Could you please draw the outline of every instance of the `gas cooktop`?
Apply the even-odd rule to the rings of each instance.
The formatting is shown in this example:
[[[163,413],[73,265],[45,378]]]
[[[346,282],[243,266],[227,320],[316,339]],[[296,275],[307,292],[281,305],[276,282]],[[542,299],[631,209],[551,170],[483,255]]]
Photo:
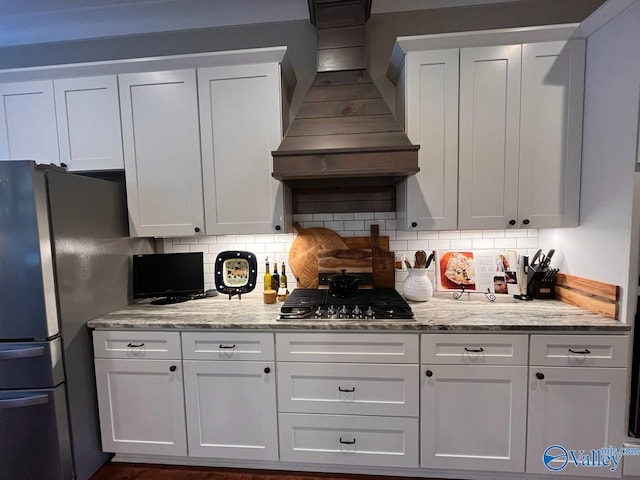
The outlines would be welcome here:
[[[415,319],[411,308],[396,290],[384,288],[360,289],[356,295],[348,298],[338,298],[331,295],[328,290],[318,289],[294,289],[281,307],[280,314],[277,320],[332,320],[336,319],[343,320],[395,320],[410,321]]]

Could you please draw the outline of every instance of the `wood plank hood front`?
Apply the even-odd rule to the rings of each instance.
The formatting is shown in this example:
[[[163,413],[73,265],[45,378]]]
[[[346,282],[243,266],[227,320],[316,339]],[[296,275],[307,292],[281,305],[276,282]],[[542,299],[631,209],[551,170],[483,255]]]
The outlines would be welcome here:
[[[297,114],[278,149],[273,152],[273,177],[296,187],[318,186],[318,180],[340,183],[390,185],[418,172],[418,145],[413,145],[400,127],[365,68],[364,39],[364,26],[370,12],[370,0],[309,0],[310,19],[317,29],[318,61],[318,72]]]

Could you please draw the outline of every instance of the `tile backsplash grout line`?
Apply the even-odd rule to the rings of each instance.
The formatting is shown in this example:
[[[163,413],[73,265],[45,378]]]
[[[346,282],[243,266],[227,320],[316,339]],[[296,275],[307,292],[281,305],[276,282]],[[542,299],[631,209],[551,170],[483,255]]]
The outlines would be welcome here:
[[[390,241],[390,249],[411,260],[416,250],[467,250],[516,249],[518,253],[532,255],[538,247],[539,232],[535,229],[439,231],[408,231],[398,230],[394,212],[360,212],[358,213],[312,214],[294,215],[294,220],[300,223],[303,228],[320,227],[332,229],[343,237],[362,236],[370,236],[370,224],[379,224],[380,236],[388,236]],[[277,260],[279,272],[283,261],[289,273],[288,254],[297,233],[279,234],[231,235],[162,238],[156,239],[156,251],[165,253],[192,252],[204,252],[205,289],[214,289],[214,264],[218,253],[228,250],[246,250],[254,253],[258,261],[258,275],[260,279],[264,271],[265,257],[269,258],[270,268]],[[407,272],[399,269],[396,273],[396,289],[401,291]],[[433,265],[429,272],[433,282],[435,273]]]

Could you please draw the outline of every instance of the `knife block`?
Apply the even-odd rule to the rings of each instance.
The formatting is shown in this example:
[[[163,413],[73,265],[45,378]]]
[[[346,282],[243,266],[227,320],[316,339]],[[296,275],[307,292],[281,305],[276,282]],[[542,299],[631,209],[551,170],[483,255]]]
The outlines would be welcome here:
[[[528,266],[527,283],[527,295],[535,299],[555,299],[555,276],[552,276],[550,280],[544,280],[549,272],[549,268],[543,268]]]

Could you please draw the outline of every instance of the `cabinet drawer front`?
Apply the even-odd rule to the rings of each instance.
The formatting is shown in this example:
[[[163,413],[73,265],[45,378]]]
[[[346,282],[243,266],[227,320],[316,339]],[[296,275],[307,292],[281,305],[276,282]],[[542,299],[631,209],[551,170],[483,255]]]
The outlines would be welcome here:
[[[279,409],[283,412],[318,413],[399,416],[418,416],[419,404],[418,381],[419,374],[417,365],[354,364],[304,363],[280,363],[278,367],[278,387]]]
[[[328,332],[330,333],[304,333],[300,334],[292,333],[276,334],[276,348],[279,361],[334,362],[363,363],[418,363],[418,336],[409,334],[345,333]]]
[[[155,332],[130,330],[128,331],[94,331],[93,336],[95,358],[126,358],[149,359],[181,359],[180,332]]]
[[[431,364],[474,364],[481,365],[485,364],[504,365],[527,365],[528,335],[444,334],[422,334],[421,339],[421,362]]]
[[[281,461],[355,465],[380,466],[418,467],[418,418],[351,416],[288,414],[279,414]]]
[[[532,335],[531,340],[531,356],[530,365],[564,366],[605,367],[626,367],[628,355],[628,337],[623,335],[610,336],[600,335]]]
[[[207,333],[191,332],[182,332],[183,358],[190,360],[274,360],[274,342],[272,333],[216,332]]]

